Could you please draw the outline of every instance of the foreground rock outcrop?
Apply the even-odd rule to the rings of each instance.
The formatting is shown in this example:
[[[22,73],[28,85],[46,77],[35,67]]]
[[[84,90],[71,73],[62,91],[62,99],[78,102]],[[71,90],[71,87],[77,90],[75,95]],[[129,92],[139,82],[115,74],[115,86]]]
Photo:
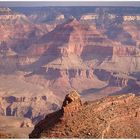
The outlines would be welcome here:
[[[33,137],[37,138],[41,136],[40,135],[43,130],[44,129],[48,129],[48,130],[53,126],[64,119],[65,121],[65,118],[68,118],[82,106],[82,102],[81,102],[79,94],[75,91],[72,91],[70,94],[66,95],[66,97],[65,98],[61,109],[57,111],[47,115],[44,120],[40,121],[35,127],[35,130],[33,130],[32,135],[31,133],[29,137],[33,138]]]
[[[115,96],[106,97],[96,101],[92,102],[86,102],[82,104],[79,96],[76,91],[73,91],[73,92],[66,96],[66,97],[63,103],[61,110],[58,111],[53,113],[46,116],[46,118],[37,124],[32,132],[29,136],[31,138],[140,138],[140,97],[136,96],[135,95],[130,93],[130,94]]]

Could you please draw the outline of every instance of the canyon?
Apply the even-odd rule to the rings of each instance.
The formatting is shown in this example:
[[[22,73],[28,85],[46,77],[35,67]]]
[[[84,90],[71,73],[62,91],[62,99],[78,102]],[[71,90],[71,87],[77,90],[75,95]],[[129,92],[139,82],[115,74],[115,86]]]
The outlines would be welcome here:
[[[94,101],[109,96],[132,93],[139,97],[140,91],[140,78],[139,74],[140,68],[140,63],[139,59],[140,51],[140,34],[139,27],[140,29],[139,16],[140,12],[135,8],[120,8],[119,13],[117,8],[101,8],[95,7],[93,8],[81,7],[80,12],[77,7],[61,7],[53,8],[48,7],[40,9],[41,8],[23,8],[13,7],[11,8],[0,8],[0,89],[0,117],[5,117],[9,121],[9,117],[28,119],[30,120],[32,125],[26,126],[24,127],[31,130],[37,123],[44,119],[46,115],[59,110],[63,104],[63,100],[70,91],[75,90],[79,92],[82,101]],[[0,128],[6,129],[8,125],[3,128],[2,121],[0,124]],[[18,129],[21,126],[15,122]],[[16,133],[13,137],[19,137]],[[6,135],[11,135],[10,132]],[[123,15],[121,12],[125,11]],[[133,15],[130,13],[134,11]]]

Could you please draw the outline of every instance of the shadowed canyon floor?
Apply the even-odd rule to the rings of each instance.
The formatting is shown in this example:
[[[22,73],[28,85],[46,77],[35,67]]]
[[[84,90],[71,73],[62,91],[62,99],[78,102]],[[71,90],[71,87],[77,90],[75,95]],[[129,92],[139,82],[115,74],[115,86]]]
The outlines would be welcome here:
[[[27,118],[18,117],[10,116],[0,116],[0,138],[28,138],[28,135],[32,130],[34,126],[35,125],[33,125],[31,120]]]

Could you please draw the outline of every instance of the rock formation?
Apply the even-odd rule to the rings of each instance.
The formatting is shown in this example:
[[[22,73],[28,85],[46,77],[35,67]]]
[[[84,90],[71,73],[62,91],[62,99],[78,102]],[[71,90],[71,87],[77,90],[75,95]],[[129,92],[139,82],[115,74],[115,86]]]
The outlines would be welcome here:
[[[32,139],[32,134],[35,135],[35,137],[39,137],[39,136],[41,132],[44,128],[44,127],[49,130],[51,127],[57,123],[62,121],[63,123],[63,119],[64,121],[67,117],[68,118],[82,106],[82,102],[81,101],[80,96],[76,91],[72,91],[72,92],[69,93],[71,94],[67,94],[62,105],[62,108],[56,112],[54,112],[50,114],[48,114],[45,118],[45,120],[43,120],[38,123],[35,127],[35,129],[30,136]],[[43,129],[42,127],[43,124]],[[44,122],[45,121],[45,124]]]
[[[99,99],[108,95],[113,95],[132,92],[139,96],[140,92],[140,59],[139,55],[140,51],[140,39],[139,20],[130,21],[135,18],[139,18],[137,8],[124,8],[122,7],[118,10],[110,8],[95,8],[95,12],[92,7],[79,7],[78,9],[75,7],[63,7],[28,8],[25,7],[20,9],[12,7],[11,9],[7,8],[0,8],[0,91],[0,114],[10,116],[18,116],[30,118],[34,123],[43,118],[45,113],[50,113],[57,110],[60,103],[67,93],[67,91],[74,89],[78,90],[81,94],[81,100],[92,100]],[[81,104],[79,97],[77,96],[76,101],[71,95],[67,95],[60,112],[58,114],[63,116],[63,119],[69,116],[72,117],[74,112],[77,112]],[[129,12],[134,10],[135,14],[131,16]],[[123,16],[119,15],[123,12]],[[54,118],[51,122],[55,122]]]
[[[0,115],[5,116],[25,117],[30,119],[35,124],[42,119],[43,119],[47,111],[49,113],[55,111],[59,109],[59,107],[58,103],[54,102],[53,104],[51,101],[52,100],[48,97],[44,95],[45,96],[41,96],[27,97],[26,95],[21,97],[11,96],[6,96],[1,97],[0,104]],[[26,126],[26,123],[23,123],[22,125],[23,127]]]
[[[82,106],[82,102],[81,101],[80,96],[76,91],[72,91],[72,92],[69,93],[71,94],[67,94],[62,105],[63,114],[64,118],[66,116],[71,116],[72,113],[76,111]]]
[[[46,118],[37,124],[32,132],[29,136],[31,138],[140,138],[140,121],[139,123],[140,115],[140,111],[139,107],[140,103],[140,97],[138,97],[133,94],[122,95],[103,98],[99,100],[92,102],[85,102],[82,106],[79,97],[76,92],[72,92],[74,93],[67,95],[65,99],[61,110],[52,114],[47,115]],[[68,112],[72,115],[68,116],[64,114]],[[73,113],[74,104],[76,108]],[[73,97],[74,94],[74,99]],[[61,111],[63,110],[64,112]]]

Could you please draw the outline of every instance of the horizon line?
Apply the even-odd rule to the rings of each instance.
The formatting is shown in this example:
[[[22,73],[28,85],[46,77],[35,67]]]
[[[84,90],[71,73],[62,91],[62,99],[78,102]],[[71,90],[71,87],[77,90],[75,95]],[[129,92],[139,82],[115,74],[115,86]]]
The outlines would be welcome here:
[[[98,6],[105,7],[109,6],[107,7],[140,7],[140,1],[0,1],[0,7],[39,7],[56,6],[91,6],[96,7]]]

